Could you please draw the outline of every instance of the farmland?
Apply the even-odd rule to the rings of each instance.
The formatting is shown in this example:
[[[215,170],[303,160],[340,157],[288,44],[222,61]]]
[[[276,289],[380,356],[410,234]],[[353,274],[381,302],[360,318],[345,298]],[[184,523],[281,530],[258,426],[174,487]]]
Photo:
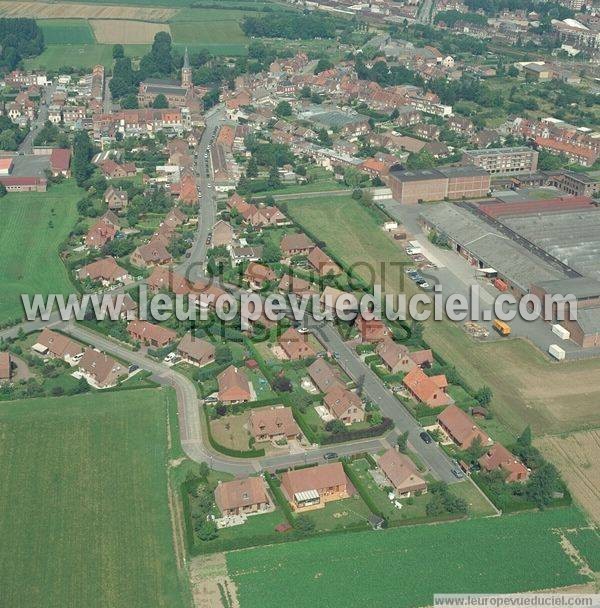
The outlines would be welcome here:
[[[67,237],[77,218],[76,204],[81,192],[72,180],[54,186],[45,193],[19,193],[9,194],[0,200],[0,212],[3,219],[0,225],[0,265],[3,270],[3,284],[0,293],[0,322],[22,317],[20,294],[25,293],[34,294],[63,293],[68,295],[72,290],[67,271],[59,258],[58,249],[61,242]]]
[[[0,575],[4,606],[42,606],[52,608],[71,606],[133,608],[146,606],[176,608],[184,605],[174,556],[167,498],[165,392],[153,389],[113,392],[74,397],[13,402],[0,406],[0,465],[3,471],[3,490],[0,496],[1,520]]]
[[[344,263],[350,265],[357,264],[356,272],[369,282],[382,284],[385,291],[396,294],[404,292],[404,274],[397,264],[406,257],[402,249],[393,242],[383,231],[375,218],[370,212],[349,196],[307,198],[288,202],[289,212],[293,220],[326,243],[328,250]]]
[[[95,19],[90,21],[96,40],[102,44],[151,44],[156,33],[163,31],[170,33],[169,25],[167,24],[144,22],[129,20]]]
[[[43,30],[44,40],[47,45],[62,44],[92,44],[95,42],[94,35],[87,20],[80,19],[45,19],[38,22],[39,27]]]
[[[597,406],[600,399],[600,363],[596,358],[557,366],[546,360],[538,350],[524,340],[510,340],[486,344],[476,343],[467,336],[461,328],[448,322],[431,322],[426,325],[425,338],[432,348],[457,367],[464,379],[475,389],[487,384],[494,392],[493,409],[495,415],[515,433],[520,433],[526,425],[531,425],[535,434],[557,433],[600,426],[600,410]]]
[[[314,606],[314,599],[319,597],[319,603],[334,608],[338,606],[353,606],[389,607],[391,597],[394,604],[406,608],[431,604],[434,592],[512,592],[553,588],[581,583],[588,580],[563,551],[557,530],[587,526],[580,512],[573,508],[495,518],[475,519],[442,525],[395,528],[382,533],[365,532],[321,537],[299,542],[233,552],[226,555],[229,574],[237,586],[240,603],[246,608],[268,608],[280,606],[282,596],[291,605],[301,608]],[[494,539],[489,545],[481,539]]]
[[[600,430],[594,430],[575,433],[565,436],[556,437],[548,436],[536,440],[535,444],[549,460],[557,466],[568,485],[571,493],[575,499],[589,514],[596,522],[600,524]]]

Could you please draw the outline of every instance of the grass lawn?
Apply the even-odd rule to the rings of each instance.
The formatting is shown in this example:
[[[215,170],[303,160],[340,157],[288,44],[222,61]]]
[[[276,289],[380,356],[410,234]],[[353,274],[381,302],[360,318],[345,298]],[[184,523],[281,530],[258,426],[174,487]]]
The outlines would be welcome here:
[[[563,551],[556,529],[581,528],[587,524],[579,511],[573,508],[550,510],[496,518],[471,519],[444,525],[398,527],[381,532],[370,531],[324,536],[304,541],[231,552],[226,555],[229,573],[236,584],[240,603],[245,608],[275,608],[281,606],[281,598],[285,597],[286,604],[298,608],[313,608],[317,597],[319,605],[337,608],[352,606],[368,606],[372,608],[388,608],[391,604],[408,608],[433,604],[432,595],[437,592],[507,593],[560,587],[589,581]]]
[[[327,532],[335,530],[341,530],[349,526],[354,526],[358,524],[363,524],[368,525],[367,520],[371,513],[366,504],[358,494],[346,499],[329,502],[322,508],[302,513],[315,523],[315,529],[319,531]]]
[[[3,490],[0,494],[0,536],[0,574],[3,606],[38,606],[62,608],[68,606],[141,608],[148,606],[170,608],[184,607],[184,603],[173,551],[173,539],[167,500],[166,460],[167,456],[166,392],[152,389],[16,402],[0,406],[0,427],[3,431],[0,446],[0,463],[3,473]]]
[[[444,321],[426,323],[425,339],[430,346],[458,369],[466,382],[475,389],[485,385],[490,387],[494,395],[491,408],[495,418],[508,427],[513,434],[518,434],[530,423],[535,434],[557,433],[600,426],[600,408],[596,407],[600,399],[600,360],[593,359],[557,365],[547,361],[537,349],[524,340],[512,339],[487,343],[474,343],[459,326]],[[494,428],[489,428],[493,438],[501,439],[493,434]]]
[[[29,70],[42,69],[57,70],[64,66],[70,66],[76,68],[91,68],[98,63],[110,68],[113,62],[112,53],[112,45],[92,43],[88,44],[76,44],[49,44],[39,56],[25,60],[25,67]],[[126,55],[133,57],[142,57],[149,49],[151,45],[124,45]]]
[[[469,514],[475,517],[492,515],[496,512],[475,484],[468,480],[450,485],[450,491],[455,495],[466,500],[469,506]]]
[[[66,269],[60,260],[58,254],[59,245],[65,240],[77,219],[76,203],[83,193],[72,180],[53,186],[45,193],[10,193],[0,200],[0,214],[2,218],[0,225],[0,266],[2,270],[2,288],[0,292],[0,322],[22,317],[23,313],[20,294],[72,293],[73,289]]]
[[[288,202],[288,210],[293,220],[308,230],[326,243],[328,249],[347,265],[356,265],[355,269],[367,282],[383,284],[385,292],[397,294],[404,292],[404,275],[401,268],[397,267],[398,262],[407,260],[404,251],[385,234],[373,215],[357,202],[349,197],[326,197],[310,198]]]
[[[218,535],[218,539],[222,541],[238,541],[247,538],[272,535],[275,531],[275,527],[282,523],[288,523],[281,509],[277,508],[273,511],[268,513],[249,516],[243,525],[220,529]],[[206,546],[210,546],[210,542],[205,542]]]
[[[42,29],[44,36],[44,40],[47,45],[60,44],[91,44],[95,43],[95,37],[88,21],[83,19],[42,19],[37,21],[37,25]]]

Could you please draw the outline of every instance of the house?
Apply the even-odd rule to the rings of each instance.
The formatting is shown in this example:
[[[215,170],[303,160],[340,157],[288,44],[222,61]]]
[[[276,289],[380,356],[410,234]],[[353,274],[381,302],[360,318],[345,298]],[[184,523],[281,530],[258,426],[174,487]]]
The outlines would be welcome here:
[[[388,327],[379,319],[372,318],[367,320],[362,314],[358,314],[355,320],[355,326],[359,332],[360,338],[362,343],[378,343],[390,337],[391,333]]]
[[[56,176],[70,177],[70,169],[71,151],[68,149],[54,148],[50,155],[50,169],[53,177],[58,177]]]
[[[237,479],[225,482],[220,481],[214,492],[215,502],[222,516],[224,517],[236,515],[247,515],[261,512],[266,510],[270,507],[270,503],[263,479],[259,477],[249,477],[251,478]]]
[[[294,511],[300,512],[324,507],[329,502],[349,497],[349,483],[341,463],[331,463],[314,467],[284,472],[281,477],[281,488]]]
[[[329,286],[326,286],[321,294],[320,301],[323,311],[333,313],[333,314],[352,311],[357,309],[358,305],[358,302],[355,295],[349,292],[345,292]]]
[[[122,320],[132,320],[136,318],[138,313],[138,305],[129,294],[118,294],[115,293],[111,294],[104,294],[111,302],[110,306],[112,306],[118,318]]]
[[[179,199],[183,204],[190,205],[196,205],[198,202],[198,188],[196,179],[194,175],[190,173],[185,173],[180,179]]]
[[[397,343],[390,339],[385,339],[376,345],[376,352],[381,358],[386,368],[390,373],[395,374],[399,372],[407,372],[415,368],[416,364],[409,355],[409,352],[406,346]]]
[[[212,232],[212,246],[217,247],[224,246],[228,247],[232,245],[234,240],[235,234],[234,230],[231,225],[223,220],[219,220],[213,227]]]
[[[0,354],[0,382],[10,382],[12,375],[12,361],[11,354],[7,351],[2,351]]]
[[[232,246],[230,249],[230,255],[232,264],[236,266],[244,262],[255,262],[261,259],[263,254],[263,245],[258,245],[256,246],[246,246],[242,247],[238,246]]]
[[[98,164],[105,177],[109,179],[130,177],[136,175],[136,166],[132,163],[127,163],[119,164],[109,157]]]
[[[231,365],[217,376],[218,388],[218,399],[223,403],[228,404],[251,401],[251,390],[250,385],[244,373],[235,366]]]
[[[119,227],[109,219],[107,217],[103,216],[89,229],[85,237],[85,244],[88,249],[100,249],[109,242],[114,239],[119,229]]]
[[[76,365],[83,355],[83,349],[81,345],[65,335],[55,332],[45,327],[38,337],[36,343],[32,345],[32,350],[37,353],[52,358],[58,358],[64,360],[72,366]]]
[[[155,238],[146,244],[138,247],[133,251],[130,257],[131,264],[141,268],[158,266],[172,263],[173,260],[164,243],[161,242]]]
[[[319,276],[324,277],[330,275],[336,276],[342,272],[340,267],[322,250],[315,245],[310,252],[307,259],[309,263],[317,272]]]
[[[320,392],[327,393],[336,387],[346,388],[344,384],[332,367],[322,358],[317,358],[307,369],[309,376]]]
[[[276,207],[272,206],[261,206],[257,207],[253,205],[248,205],[247,210],[242,213],[246,222],[253,226],[253,227],[260,228],[271,226],[279,226],[287,224],[288,221],[284,214]]]
[[[163,223],[171,226],[175,228],[187,222],[189,217],[178,207],[173,207],[166,216]]]
[[[164,348],[176,339],[177,335],[175,331],[143,320],[133,320],[127,325],[127,330],[132,339],[154,348]]]
[[[183,295],[191,293],[193,288],[192,283],[185,277],[166,268],[160,267],[154,268],[147,281],[148,288],[152,293],[156,293],[162,290],[170,293]]]
[[[280,246],[284,258],[289,258],[295,255],[308,255],[315,246],[315,245],[311,239],[303,233],[299,233],[295,234],[287,234],[281,239]]]
[[[301,433],[300,429],[294,418],[291,407],[275,406],[268,406],[266,407],[252,409],[250,413],[248,426],[250,433],[256,442],[265,441],[269,441],[292,440],[300,437]]]
[[[131,278],[127,271],[118,265],[113,257],[107,257],[84,266],[76,271],[77,278],[81,281],[88,279],[94,282],[101,282],[103,286],[108,286],[117,283],[127,283]]]
[[[438,422],[440,426],[457,445],[462,449],[468,449],[476,438],[479,438],[484,446],[489,445],[493,442],[490,437],[475,424],[465,412],[454,404],[445,408],[437,417]]]
[[[288,274],[284,274],[281,279],[278,285],[278,290],[283,293],[293,293],[299,296],[316,293],[315,290],[310,282],[301,278]]]
[[[355,393],[341,386],[335,386],[326,393],[323,403],[331,415],[345,424],[350,425],[358,422],[362,422],[365,418],[365,412],[360,397]]]
[[[445,375],[427,376],[420,367],[416,367],[407,373],[403,380],[404,385],[418,401],[425,404],[429,407],[433,408],[451,404],[453,400],[446,392],[448,383]]]
[[[495,442],[489,449],[478,461],[482,469],[488,472],[499,470],[506,474],[506,483],[523,482],[528,480],[529,472],[526,466],[501,444]]]
[[[309,357],[313,357],[316,353],[312,347],[308,342],[308,334],[300,334],[295,328],[291,327],[278,338],[278,344],[290,360],[297,360]]]
[[[215,362],[215,354],[216,350],[214,345],[206,340],[201,339],[194,336],[190,333],[186,333],[178,345],[177,352],[184,362],[201,367],[209,364]]]
[[[128,196],[127,191],[115,188],[111,184],[107,189],[104,194],[103,201],[108,204],[108,208],[112,211],[120,211],[126,208],[128,204]]]
[[[79,362],[78,367],[79,372],[88,382],[92,386],[99,389],[112,387],[116,385],[121,377],[127,375],[127,370],[119,362],[107,355],[91,348],[86,348]]]
[[[379,468],[394,489],[394,492],[397,497],[408,497],[417,492],[423,493],[427,491],[427,482],[419,476],[418,470],[411,459],[407,456],[398,452],[395,448],[391,447],[382,455],[378,459],[377,464]]]
[[[250,262],[244,274],[244,278],[249,284],[252,289],[262,289],[268,281],[273,281],[277,278],[275,272],[268,267],[256,262]]]

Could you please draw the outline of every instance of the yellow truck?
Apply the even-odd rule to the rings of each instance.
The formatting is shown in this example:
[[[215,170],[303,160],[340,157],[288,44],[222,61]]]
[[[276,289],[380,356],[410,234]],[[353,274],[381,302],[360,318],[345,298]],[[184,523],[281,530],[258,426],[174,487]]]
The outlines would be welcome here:
[[[505,337],[510,335],[511,329],[509,325],[504,322],[497,319],[494,319],[492,324],[494,329],[501,335]]]

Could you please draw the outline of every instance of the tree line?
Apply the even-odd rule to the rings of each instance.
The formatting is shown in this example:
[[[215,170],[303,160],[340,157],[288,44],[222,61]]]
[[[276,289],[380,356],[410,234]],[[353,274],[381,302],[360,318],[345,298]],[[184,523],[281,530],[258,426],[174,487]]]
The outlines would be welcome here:
[[[0,18],[0,71],[12,71],[17,67],[23,58],[39,55],[44,49],[44,40],[43,33],[34,19],[20,18]]]

